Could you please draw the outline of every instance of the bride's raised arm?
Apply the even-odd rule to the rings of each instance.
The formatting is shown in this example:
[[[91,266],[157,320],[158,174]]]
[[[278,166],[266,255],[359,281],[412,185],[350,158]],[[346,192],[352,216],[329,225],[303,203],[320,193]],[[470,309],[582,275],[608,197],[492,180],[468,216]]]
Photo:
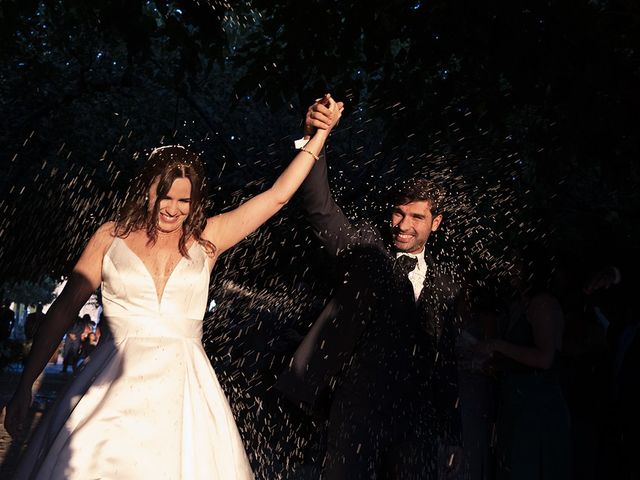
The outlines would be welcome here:
[[[331,130],[340,119],[342,108],[329,95],[326,99],[326,106],[330,113],[331,123],[320,127],[302,150],[297,154],[289,165],[268,190],[253,197],[235,209],[210,218],[202,236],[213,243],[216,247],[216,256],[235,245],[257,229],[283,207],[292,197],[311,170],[320,153]]]

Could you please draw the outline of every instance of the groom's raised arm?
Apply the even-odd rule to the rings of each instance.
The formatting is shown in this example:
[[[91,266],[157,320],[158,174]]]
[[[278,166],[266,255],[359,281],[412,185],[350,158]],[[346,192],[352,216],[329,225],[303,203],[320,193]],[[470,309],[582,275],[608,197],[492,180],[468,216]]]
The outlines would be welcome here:
[[[329,184],[326,157],[326,152],[323,150],[319,158],[299,190],[304,211],[308,220],[330,255],[335,256],[350,245],[357,242],[358,232],[337,204],[332,196]],[[307,139],[318,129],[325,129],[330,120],[327,105],[328,95],[316,101],[308,110],[305,119],[305,134]],[[301,140],[296,142],[296,148],[304,148],[305,141]],[[342,102],[337,102],[338,107],[342,107]]]
[[[323,152],[299,190],[303,208],[308,220],[330,255],[335,256],[340,252],[356,241],[357,231],[334,200],[329,187],[327,167],[325,152]]]

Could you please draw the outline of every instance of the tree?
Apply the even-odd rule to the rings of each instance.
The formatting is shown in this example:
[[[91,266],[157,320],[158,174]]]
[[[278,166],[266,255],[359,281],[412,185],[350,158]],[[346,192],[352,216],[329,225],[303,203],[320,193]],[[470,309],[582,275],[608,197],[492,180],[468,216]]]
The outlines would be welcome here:
[[[5,283],[0,286],[0,297],[17,303],[26,305],[47,304],[51,303],[55,297],[54,293],[57,283],[51,278],[45,276],[36,282],[24,281],[13,283]]]
[[[126,184],[148,149],[160,143],[182,142],[205,152],[214,188],[211,200],[217,210],[261,189],[290,153],[285,146],[299,125],[295,120],[310,101],[326,89],[349,101],[346,117],[331,142],[337,183],[343,203],[355,210],[382,212],[381,194],[397,180],[415,174],[435,174],[449,189],[456,202],[449,233],[461,252],[473,250],[491,258],[485,236],[499,252],[505,231],[512,237],[542,234],[539,219],[559,228],[567,242],[600,244],[604,236],[591,232],[619,230],[620,243],[631,245],[639,232],[633,219],[639,209],[637,112],[638,5],[627,1],[583,1],[568,7],[560,2],[373,1],[313,1],[302,4],[290,0],[214,3],[187,1],[100,0],[88,3],[76,0],[28,1],[7,0],[0,7],[0,106],[3,110],[0,159],[6,173],[0,180],[0,278],[66,273],[91,231],[112,214],[126,196]],[[290,228],[273,227],[273,245],[284,243]]]

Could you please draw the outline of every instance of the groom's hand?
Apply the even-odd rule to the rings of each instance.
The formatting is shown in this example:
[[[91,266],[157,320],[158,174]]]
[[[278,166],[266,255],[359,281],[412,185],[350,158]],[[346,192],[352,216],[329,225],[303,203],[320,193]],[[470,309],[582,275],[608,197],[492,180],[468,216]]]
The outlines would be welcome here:
[[[600,290],[605,290],[621,282],[621,273],[615,266],[607,266],[591,277],[584,289],[584,291],[587,295],[591,295]]]
[[[317,129],[321,129],[325,130],[330,128],[332,124],[333,115],[329,107],[330,103],[330,94],[325,94],[325,96],[315,101],[308,109],[305,119],[304,136],[307,138],[311,137]],[[344,102],[336,102],[339,111],[341,112],[344,108]]]

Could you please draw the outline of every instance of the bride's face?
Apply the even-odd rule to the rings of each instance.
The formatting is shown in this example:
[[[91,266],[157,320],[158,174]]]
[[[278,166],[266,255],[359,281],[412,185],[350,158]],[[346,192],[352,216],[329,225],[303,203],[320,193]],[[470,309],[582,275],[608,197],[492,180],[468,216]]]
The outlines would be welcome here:
[[[157,222],[158,230],[165,233],[169,233],[180,229],[187,218],[190,211],[191,193],[191,181],[187,178],[176,178],[173,182],[169,190],[166,195],[159,199],[159,208]],[[149,209],[152,210],[157,198],[157,187],[160,179],[156,179],[151,185],[149,191]]]

